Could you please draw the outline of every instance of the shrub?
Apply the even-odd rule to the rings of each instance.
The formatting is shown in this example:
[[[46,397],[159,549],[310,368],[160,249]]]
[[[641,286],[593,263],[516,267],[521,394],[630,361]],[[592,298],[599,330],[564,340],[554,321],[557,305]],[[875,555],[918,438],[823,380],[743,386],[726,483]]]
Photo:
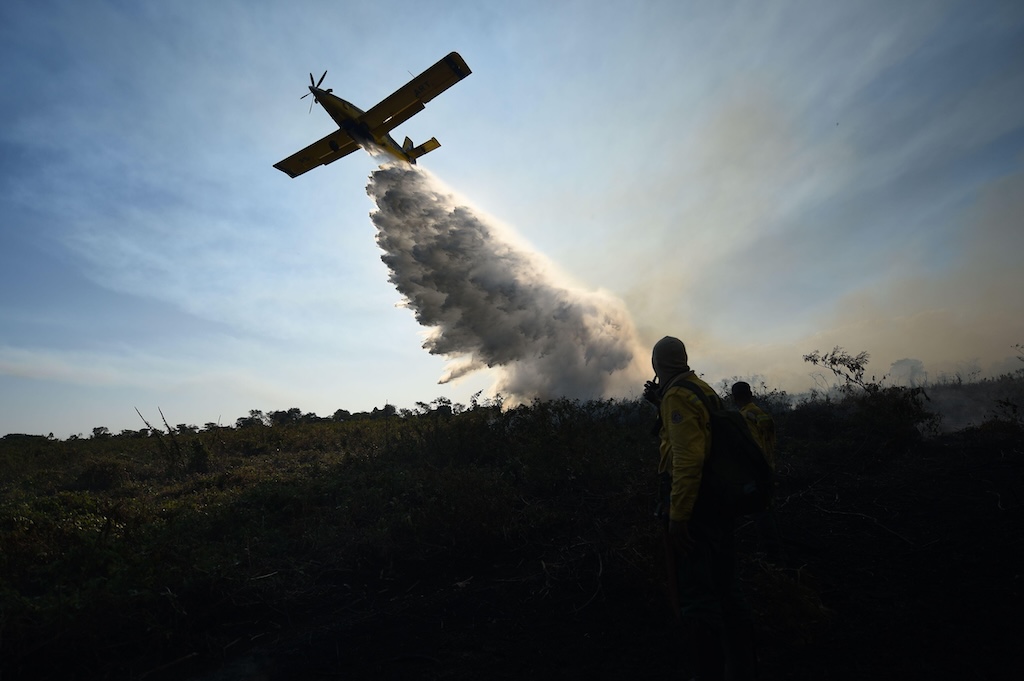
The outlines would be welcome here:
[[[883,445],[901,448],[920,437],[922,432],[934,433],[937,429],[938,416],[924,407],[929,398],[922,387],[883,386],[885,378],[877,379],[873,376],[869,379],[865,377],[869,356],[866,351],[853,356],[838,345],[832,351],[823,354],[816,350],[804,356],[804,361],[828,369],[843,381],[838,387],[841,397],[840,404],[851,407],[850,419],[839,428],[849,430],[875,447]]]

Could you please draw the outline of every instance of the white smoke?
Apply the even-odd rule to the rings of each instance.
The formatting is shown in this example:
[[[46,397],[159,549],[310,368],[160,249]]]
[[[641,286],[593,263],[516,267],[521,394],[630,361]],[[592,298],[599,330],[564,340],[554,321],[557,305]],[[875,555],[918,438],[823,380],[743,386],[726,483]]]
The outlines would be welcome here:
[[[441,380],[441,384],[486,367],[498,370],[494,389],[514,403],[562,396],[587,399],[636,393],[644,375],[639,363],[640,345],[634,325],[622,302],[606,294],[581,291],[557,284],[540,258],[500,235],[501,228],[458,200],[427,171],[405,164],[392,164],[372,172],[367,190],[379,208],[370,215],[378,229],[377,242],[385,253],[381,259],[391,270],[390,280],[404,297],[419,323],[432,330],[423,348],[452,360]]]

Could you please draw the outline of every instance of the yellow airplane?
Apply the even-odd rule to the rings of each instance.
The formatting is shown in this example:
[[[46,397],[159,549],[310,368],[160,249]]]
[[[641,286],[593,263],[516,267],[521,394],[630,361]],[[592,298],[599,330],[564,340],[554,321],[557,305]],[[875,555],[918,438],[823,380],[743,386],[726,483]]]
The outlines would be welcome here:
[[[316,103],[320,103],[338,125],[339,129],[273,166],[294,178],[319,166],[331,163],[362,147],[370,151],[375,147],[381,149],[398,159],[414,164],[419,157],[439,147],[440,143],[433,137],[415,148],[408,136],[400,147],[389,132],[425,108],[426,103],[471,73],[466,63],[457,52],[452,52],[372,108],[364,112],[350,103],[332,94],[332,89],[319,89],[327,72],[315,83],[311,73],[309,91],[302,99],[312,94]]]

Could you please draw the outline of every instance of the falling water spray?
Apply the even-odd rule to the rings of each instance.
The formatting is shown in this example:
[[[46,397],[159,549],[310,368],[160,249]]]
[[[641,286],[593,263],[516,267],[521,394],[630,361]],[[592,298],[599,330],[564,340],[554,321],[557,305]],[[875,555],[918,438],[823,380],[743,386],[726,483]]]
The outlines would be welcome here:
[[[632,320],[621,301],[608,294],[577,290],[561,284],[540,257],[504,236],[500,227],[458,199],[427,171],[405,164],[390,164],[373,172],[366,190],[379,207],[370,215],[378,230],[377,240],[394,284],[421,325],[431,329],[423,348],[451,360],[440,382],[445,383],[482,368],[494,369],[497,377],[493,390],[515,402],[562,397],[587,399],[633,394],[645,375],[640,359],[642,352]]]

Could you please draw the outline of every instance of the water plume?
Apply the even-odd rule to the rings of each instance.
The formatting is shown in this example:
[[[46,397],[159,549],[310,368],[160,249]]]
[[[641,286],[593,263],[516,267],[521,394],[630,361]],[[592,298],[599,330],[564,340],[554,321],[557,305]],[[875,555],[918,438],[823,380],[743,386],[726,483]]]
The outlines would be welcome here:
[[[366,190],[378,205],[371,217],[378,230],[377,241],[392,281],[421,325],[430,329],[423,348],[452,360],[440,380],[442,384],[483,368],[495,369],[497,379],[492,389],[514,403],[556,397],[593,398],[635,394],[645,374],[639,359],[643,354],[633,322],[621,301],[605,293],[579,290],[559,283],[551,268],[537,255],[505,235],[501,227],[458,199],[427,171],[404,164],[390,164],[373,172]]]

